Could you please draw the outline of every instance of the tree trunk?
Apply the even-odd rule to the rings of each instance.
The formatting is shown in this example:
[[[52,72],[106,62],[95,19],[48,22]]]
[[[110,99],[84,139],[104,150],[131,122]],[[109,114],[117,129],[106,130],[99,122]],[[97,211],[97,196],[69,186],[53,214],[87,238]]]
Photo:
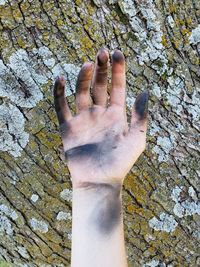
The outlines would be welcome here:
[[[76,79],[81,66],[87,60],[94,61],[98,49],[103,46],[108,48],[111,53],[116,46],[123,52],[126,58],[127,90],[127,111],[130,120],[130,110],[136,95],[143,90],[150,89],[150,116],[146,151],[140,157],[125,180],[123,191],[125,234],[129,266],[182,266],[200,266],[200,258],[197,251],[199,240],[198,230],[200,209],[198,201],[198,158],[199,108],[198,89],[200,85],[199,55],[200,51],[200,26],[197,21],[200,16],[200,2],[196,0],[175,1],[129,0],[90,1],[70,0],[49,1],[37,0],[0,0],[0,43],[1,47],[0,70],[0,236],[0,266],[70,266],[71,230],[71,181],[63,153],[53,101],[53,83],[56,75],[64,75],[67,81],[66,95],[74,111],[74,96]]]

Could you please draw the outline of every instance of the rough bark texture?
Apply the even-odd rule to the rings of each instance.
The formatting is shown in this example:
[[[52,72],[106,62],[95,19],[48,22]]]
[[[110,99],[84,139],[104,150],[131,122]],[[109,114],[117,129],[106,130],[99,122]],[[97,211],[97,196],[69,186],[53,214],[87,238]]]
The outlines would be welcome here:
[[[67,0],[52,1],[34,0],[0,0],[0,44],[1,48],[0,69],[0,243],[0,266],[70,266],[71,228],[71,183],[63,153],[53,101],[53,81],[57,75],[63,74],[67,80],[67,95],[73,110],[75,83],[79,69],[86,60],[94,60],[99,47],[106,46],[111,51],[118,46],[125,55],[127,64],[127,111],[129,115],[135,97],[141,90],[150,89],[150,124],[148,132],[147,148],[125,180],[123,191],[125,234],[129,265],[134,267],[145,266],[200,266],[200,258],[197,251],[199,242],[199,219],[200,207],[198,201],[198,159],[199,108],[198,89],[200,85],[199,73],[200,27],[198,20],[200,16],[200,2],[196,0],[175,1],[175,0],[158,1],[144,0],[77,1]]]

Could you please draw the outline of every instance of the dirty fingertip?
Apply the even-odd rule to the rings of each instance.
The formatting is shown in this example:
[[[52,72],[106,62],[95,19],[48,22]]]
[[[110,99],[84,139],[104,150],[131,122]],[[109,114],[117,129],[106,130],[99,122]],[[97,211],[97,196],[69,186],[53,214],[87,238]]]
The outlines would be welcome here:
[[[54,89],[54,95],[57,96],[61,95],[63,93],[65,86],[65,80],[64,76],[57,76],[55,80]]]
[[[118,63],[120,63],[124,62],[125,58],[123,54],[119,49],[115,49],[112,55],[112,61],[114,61]]]
[[[147,90],[138,95],[135,101],[134,107],[135,109],[136,114],[139,116],[139,120],[142,120],[146,118],[148,113],[148,105],[149,93]]]
[[[109,58],[109,54],[107,49],[103,48],[101,48],[98,52],[97,59],[99,67],[100,66],[101,66],[107,63],[107,62]]]

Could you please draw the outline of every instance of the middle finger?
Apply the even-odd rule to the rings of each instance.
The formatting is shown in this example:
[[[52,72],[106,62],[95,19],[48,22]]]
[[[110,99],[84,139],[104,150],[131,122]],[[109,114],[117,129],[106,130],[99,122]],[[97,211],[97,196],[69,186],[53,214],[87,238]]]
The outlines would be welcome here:
[[[94,104],[99,105],[105,107],[107,106],[107,87],[108,69],[108,65],[109,53],[107,49],[103,48],[102,48],[98,51],[97,55],[95,69],[94,76],[92,82],[92,96],[94,103]]]

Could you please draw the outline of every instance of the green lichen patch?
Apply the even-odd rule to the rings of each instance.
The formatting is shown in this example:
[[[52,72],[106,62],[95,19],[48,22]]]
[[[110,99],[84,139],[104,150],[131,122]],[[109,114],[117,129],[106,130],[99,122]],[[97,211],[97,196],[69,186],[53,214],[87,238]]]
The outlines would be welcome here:
[[[10,265],[12,264],[5,261],[1,260],[0,261],[0,267],[13,267],[13,265]]]

